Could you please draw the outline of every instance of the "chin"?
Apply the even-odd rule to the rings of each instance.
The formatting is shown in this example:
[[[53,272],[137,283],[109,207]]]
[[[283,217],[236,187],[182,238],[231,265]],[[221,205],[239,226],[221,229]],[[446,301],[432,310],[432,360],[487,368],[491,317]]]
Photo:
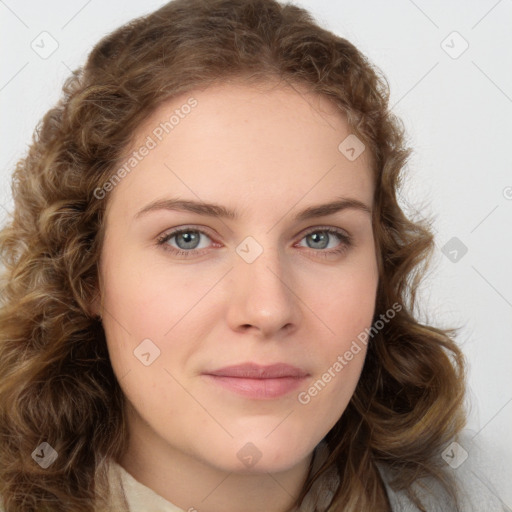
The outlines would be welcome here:
[[[286,472],[299,464],[312,453],[317,444],[312,444],[311,437],[305,438],[298,433],[283,433],[279,435],[270,434],[267,438],[268,430],[264,435],[252,436],[248,435],[235,438],[226,443],[212,443],[206,447],[211,464],[226,472],[233,472],[241,474],[257,474]],[[216,449],[212,453],[212,446],[216,445]]]

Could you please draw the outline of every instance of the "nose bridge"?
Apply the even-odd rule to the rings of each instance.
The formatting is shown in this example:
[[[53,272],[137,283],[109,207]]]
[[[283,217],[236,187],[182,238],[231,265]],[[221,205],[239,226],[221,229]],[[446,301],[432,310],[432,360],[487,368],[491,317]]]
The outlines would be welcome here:
[[[281,328],[290,324],[296,324],[299,319],[299,311],[296,297],[293,292],[293,274],[285,259],[269,235],[262,244],[253,237],[247,237],[237,246],[232,276],[233,282],[233,291],[231,299],[229,320],[233,328],[252,326],[268,334],[277,331]]]
[[[246,284],[251,289],[245,290],[245,294],[250,293],[257,295],[264,291],[270,299],[272,295],[276,295],[275,299],[283,299],[288,295],[289,291],[285,284],[285,280],[290,274],[287,270],[286,264],[276,244],[270,241],[269,236],[264,246],[251,237],[249,237],[237,247],[237,253],[238,257],[235,263],[235,270],[237,270],[237,276],[246,276]]]

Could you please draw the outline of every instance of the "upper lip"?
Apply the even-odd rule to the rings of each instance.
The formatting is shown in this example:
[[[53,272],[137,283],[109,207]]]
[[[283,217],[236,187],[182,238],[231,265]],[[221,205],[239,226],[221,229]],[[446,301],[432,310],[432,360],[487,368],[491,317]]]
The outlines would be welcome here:
[[[309,375],[307,372],[297,367],[283,363],[278,363],[270,365],[259,365],[255,363],[245,363],[243,364],[229,366],[215,370],[206,372],[207,375],[237,378],[262,379],[284,378],[288,377],[297,378],[305,377]]]

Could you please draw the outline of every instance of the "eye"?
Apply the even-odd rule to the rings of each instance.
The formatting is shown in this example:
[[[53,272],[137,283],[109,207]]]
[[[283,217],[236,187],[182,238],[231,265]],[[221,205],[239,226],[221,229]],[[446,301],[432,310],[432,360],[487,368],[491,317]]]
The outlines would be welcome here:
[[[197,254],[197,252],[208,247],[208,243],[205,243],[205,238],[211,241],[210,236],[204,231],[199,229],[195,229],[191,227],[186,227],[172,231],[158,238],[157,243],[158,246],[162,246],[163,249],[171,252],[176,255],[186,257],[190,255]],[[174,244],[168,244],[171,240]]]
[[[331,227],[317,227],[306,233],[302,239],[306,241],[306,246],[324,256],[343,253],[352,245],[352,238],[346,233],[339,229]],[[304,246],[301,243],[300,246]]]
[[[183,257],[196,256],[209,249],[212,239],[207,232],[202,229],[196,228],[192,226],[187,226],[172,231],[163,235],[157,239],[157,245],[177,256]],[[316,255],[327,257],[343,253],[352,245],[352,239],[348,234],[340,229],[331,227],[314,227],[300,239],[306,241],[306,246]],[[297,245],[301,247],[305,246],[301,244]]]

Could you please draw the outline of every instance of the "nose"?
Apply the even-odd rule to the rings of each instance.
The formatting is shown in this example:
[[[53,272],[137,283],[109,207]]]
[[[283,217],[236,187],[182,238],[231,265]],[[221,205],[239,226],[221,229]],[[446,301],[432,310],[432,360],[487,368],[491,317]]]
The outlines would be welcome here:
[[[261,338],[265,339],[282,337],[296,330],[302,317],[301,302],[296,289],[298,283],[294,283],[292,270],[280,256],[277,250],[265,249],[255,261],[249,263],[235,253],[234,258],[234,269],[229,273],[230,279],[228,293],[229,294],[227,316],[228,325],[236,332],[246,332],[252,330]]]

